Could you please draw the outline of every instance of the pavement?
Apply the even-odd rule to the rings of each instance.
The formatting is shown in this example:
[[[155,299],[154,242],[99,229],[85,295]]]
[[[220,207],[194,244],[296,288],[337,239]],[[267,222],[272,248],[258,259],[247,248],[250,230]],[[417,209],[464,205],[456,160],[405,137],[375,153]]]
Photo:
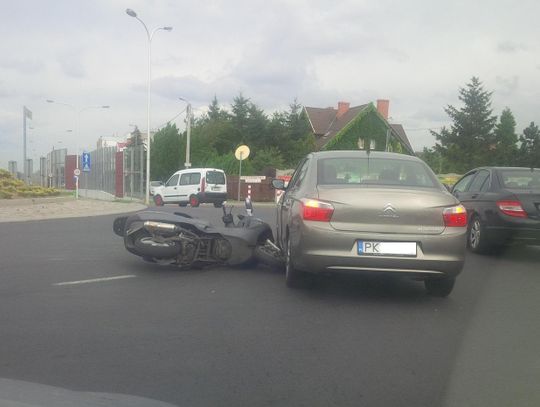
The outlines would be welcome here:
[[[106,201],[87,199],[81,198],[77,200],[72,197],[54,197],[50,198],[0,199],[0,222],[16,222],[49,219],[84,217],[114,214],[132,212],[144,209],[147,207],[137,202],[113,201]]]

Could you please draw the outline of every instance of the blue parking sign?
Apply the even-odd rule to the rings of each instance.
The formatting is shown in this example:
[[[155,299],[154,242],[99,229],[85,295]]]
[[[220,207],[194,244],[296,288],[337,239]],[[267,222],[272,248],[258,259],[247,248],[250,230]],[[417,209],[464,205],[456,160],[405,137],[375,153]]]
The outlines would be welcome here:
[[[81,160],[82,158],[82,171],[89,172],[91,169],[91,158],[90,153],[84,152],[82,154]]]

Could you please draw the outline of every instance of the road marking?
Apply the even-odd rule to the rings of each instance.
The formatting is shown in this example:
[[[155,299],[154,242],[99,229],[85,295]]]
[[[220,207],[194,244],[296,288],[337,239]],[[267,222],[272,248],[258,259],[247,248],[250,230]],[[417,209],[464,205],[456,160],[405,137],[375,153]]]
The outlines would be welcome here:
[[[52,284],[55,286],[73,285],[91,283],[107,281],[123,279],[132,278],[136,277],[136,275],[122,275],[120,276],[108,277],[91,279],[85,280],[73,281],[63,282]]]

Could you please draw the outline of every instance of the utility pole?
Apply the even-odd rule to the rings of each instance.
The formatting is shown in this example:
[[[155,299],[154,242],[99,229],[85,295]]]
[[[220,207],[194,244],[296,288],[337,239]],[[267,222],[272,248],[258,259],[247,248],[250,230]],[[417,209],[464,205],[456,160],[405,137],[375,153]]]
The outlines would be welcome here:
[[[188,102],[186,109],[186,131],[187,135],[186,146],[186,157],[185,168],[189,168],[191,167],[190,156],[190,142],[191,128],[191,124],[192,108],[191,103]]]

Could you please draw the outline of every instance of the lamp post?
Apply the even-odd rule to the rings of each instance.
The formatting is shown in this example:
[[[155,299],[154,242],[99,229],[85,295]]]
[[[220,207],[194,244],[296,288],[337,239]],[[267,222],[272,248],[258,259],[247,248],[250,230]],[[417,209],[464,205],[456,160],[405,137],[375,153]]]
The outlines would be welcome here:
[[[186,151],[185,168],[189,168],[191,167],[190,156],[190,138],[191,128],[192,112],[192,108],[191,103],[187,100],[181,97],[179,97],[179,99],[187,103],[186,112],[186,132],[187,136],[186,143]]]
[[[160,30],[171,31],[172,27],[171,26],[157,27],[150,32],[144,22],[139,18],[134,10],[128,8],[125,13],[138,20],[143,26],[146,32],[148,41],[148,57],[147,80],[147,146],[146,169],[146,181],[145,204],[149,205],[150,172],[150,146],[151,142],[150,131],[151,93],[151,46],[153,37],[156,32]]]
[[[76,126],[75,130],[76,146],[76,169],[79,169],[79,136],[80,116],[83,111],[91,109],[107,109],[111,107],[109,105],[93,106],[88,106],[80,108],[70,104],[62,102],[55,101],[47,98],[46,103],[53,103],[63,105],[68,107],[72,109],[76,115]],[[75,184],[76,192],[75,196],[77,200],[79,196],[79,177],[77,175]]]

